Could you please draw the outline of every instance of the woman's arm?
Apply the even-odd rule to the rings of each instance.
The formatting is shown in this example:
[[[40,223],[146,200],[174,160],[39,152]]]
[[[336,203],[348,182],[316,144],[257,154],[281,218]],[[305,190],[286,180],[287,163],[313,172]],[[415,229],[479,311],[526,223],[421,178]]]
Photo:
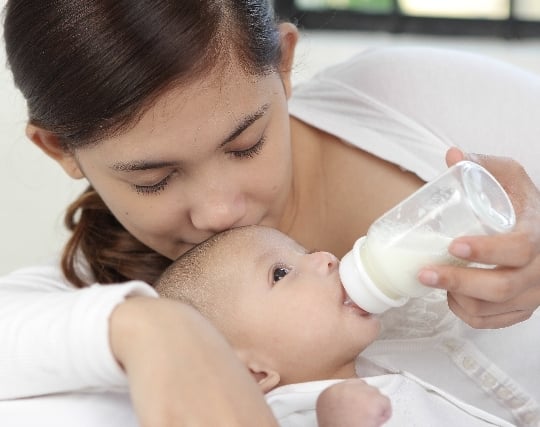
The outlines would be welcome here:
[[[224,340],[200,315],[180,303],[155,298],[155,292],[143,282],[129,282],[121,285],[93,286],[83,289],[75,289],[66,284],[55,265],[20,270],[0,279],[0,400],[87,389],[130,389],[135,409],[142,426],[175,426],[196,424],[203,426],[227,425],[250,426],[273,426],[277,425],[258,388]]]
[[[221,335],[195,310],[179,302],[165,299],[132,298],[117,307],[111,318],[111,343],[114,354],[123,366],[128,376],[133,404],[142,427],[179,426],[199,425],[204,426],[278,426],[257,385]]]
[[[108,335],[109,331],[108,319],[112,310],[130,296],[137,295],[156,296],[155,292],[147,285],[141,282],[130,282],[122,285],[94,286],[78,290],[70,286],[63,277],[57,263],[22,269],[0,278],[0,335],[2,344],[0,348],[0,399],[9,399],[85,389],[106,388],[126,388],[127,382],[125,375],[116,362],[110,350]]]
[[[497,269],[462,268],[447,266],[436,266],[425,269],[420,273],[420,280],[427,285],[448,290],[448,302],[452,311],[470,325],[477,328],[500,328],[528,319],[540,305],[540,192],[520,164],[510,159],[495,156],[465,155],[458,150],[452,148],[446,156],[449,166],[466,157],[483,165],[497,178],[509,194],[517,214],[517,223],[513,232],[501,235],[473,237],[469,236],[456,239],[448,249],[453,255],[478,263],[497,265]]]

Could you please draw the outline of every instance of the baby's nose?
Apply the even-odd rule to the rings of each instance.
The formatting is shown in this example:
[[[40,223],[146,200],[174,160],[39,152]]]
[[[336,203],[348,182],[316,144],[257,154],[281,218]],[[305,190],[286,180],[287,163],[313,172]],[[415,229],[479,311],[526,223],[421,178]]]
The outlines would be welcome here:
[[[328,252],[321,251],[309,254],[310,259],[312,260],[313,264],[318,272],[322,274],[327,274],[331,273],[336,270],[339,264],[339,261],[336,256]]]

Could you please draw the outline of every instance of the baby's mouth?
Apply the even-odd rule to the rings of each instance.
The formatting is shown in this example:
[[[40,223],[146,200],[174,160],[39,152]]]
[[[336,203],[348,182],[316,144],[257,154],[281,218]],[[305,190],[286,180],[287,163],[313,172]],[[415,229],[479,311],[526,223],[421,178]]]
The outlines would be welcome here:
[[[350,298],[343,287],[342,287],[344,298],[343,305],[354,309],[359,312],[360,315],[365,316],[370,316],[371,314],[360,307]]]

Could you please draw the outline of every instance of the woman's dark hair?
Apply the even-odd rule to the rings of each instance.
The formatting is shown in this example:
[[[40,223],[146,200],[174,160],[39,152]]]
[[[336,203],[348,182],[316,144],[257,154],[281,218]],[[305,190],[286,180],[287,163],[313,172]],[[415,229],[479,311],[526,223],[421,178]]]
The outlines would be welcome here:
[[[70,152],[95,144],[132,126],[163,92],[174,85],[184,84],[202,77],[224,61],[234,58],[251,74],[264,75],[277,69],[280,59],[279,33],[270,0],[8,0],[5,12],[4,33],[8,62],[13,74],[15,83],[27,101],[29,122],[55,134],[65,150]],[[170,262],[133,238],[113,216],[95,191],[90,188],[67,210],[66,223],[73,232],[65,250],[62,265],[66,276],[78,287],[87,284],[76,268],[75,259],[80,250],[85,257],[97,281],[101,283],[113,283],[133,279],[140,279],[152,283]]]

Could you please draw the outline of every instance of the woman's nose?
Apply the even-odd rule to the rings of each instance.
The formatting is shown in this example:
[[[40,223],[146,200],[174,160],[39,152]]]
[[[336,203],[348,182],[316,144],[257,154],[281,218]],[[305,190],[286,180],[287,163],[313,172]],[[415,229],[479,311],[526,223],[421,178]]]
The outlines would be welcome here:
[[[339,261],[336,256],[331,253],[327,252],[319,251],[321,252],[314,252],[307,255],[310,261],[310,265],[315,269],[318,274],[326,275],[332,273],[336,270],[339,264]]]
[[[229,229],[239,224],[244,217],[246,212],[246,205],[244,199],[239,196],[228,195],[221,192],[216,192],[213,194],[207,194],[191,207],[190,212],[191,222],[195,229],[202,231],[208,231],[215,233]]]

